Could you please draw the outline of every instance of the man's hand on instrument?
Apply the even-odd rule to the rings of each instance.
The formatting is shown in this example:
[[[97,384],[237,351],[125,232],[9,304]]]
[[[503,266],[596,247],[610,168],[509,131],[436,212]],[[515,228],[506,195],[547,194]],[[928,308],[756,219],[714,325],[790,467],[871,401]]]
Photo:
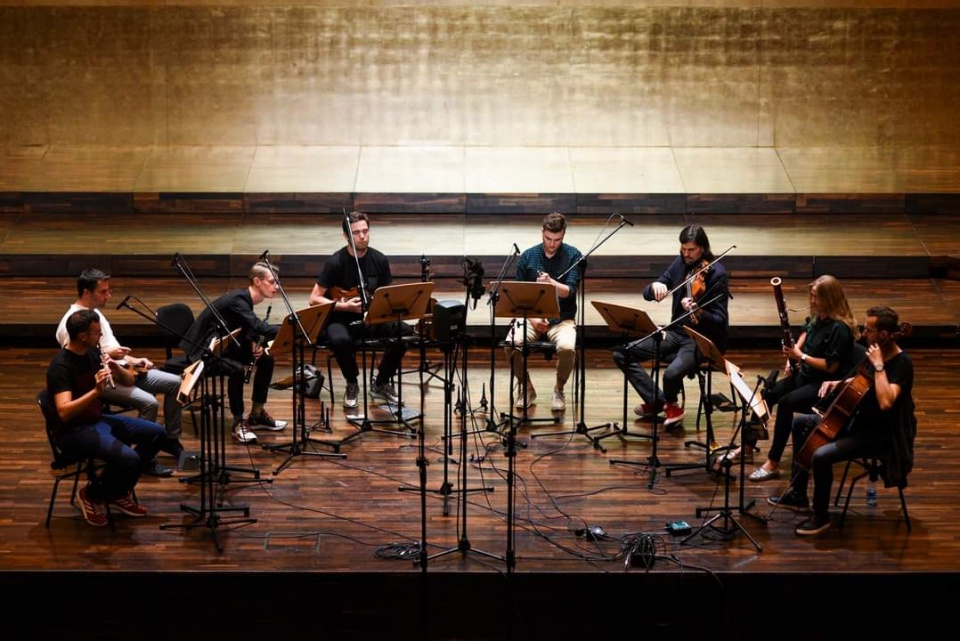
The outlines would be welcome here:
[[[353,298],[344,300],[342,299],[338,307],[341,311],[345,311],[360,314],[362,313],[362,302],[360,297],[353,297]]]
[[[668,294],[668,290],[665,284],[661,282],[657,281],[652,284],[651,289],[652,292],[656,301],[661,301]]]
[[[835,387],[843,381],[826,381],[822,383],[818,393],[819,397],[823,398],[831,394]]]
[[[681,305],[685,311],[690,312],[696,310],[698,307],[696,300],[690,297],[685,297],[681,299]]]

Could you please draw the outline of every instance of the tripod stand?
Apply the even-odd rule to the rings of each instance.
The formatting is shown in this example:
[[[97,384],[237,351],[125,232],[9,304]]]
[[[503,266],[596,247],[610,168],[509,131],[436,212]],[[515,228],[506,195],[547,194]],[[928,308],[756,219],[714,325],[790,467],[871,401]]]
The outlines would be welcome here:
[[[730,457],[724,457],[722,461],[724,489],[724,503],[722,508],[696,530],[680,541],[683,545],[690,539],[703,533],[706,529],[711,527],[721,533],[724,538],[730,538],[738,532],[743,533],[759,553],[763,549],[733,514],[734,509],[730,503],[730,484],[733,476],[731,472],[733,462]],[[751,408],[763,418],[767,415],[766,405],[757,392],[762,381],[760,380],[751,392],[739,376],[739,371],[730,361],[724,361],[726,370],[730,375],[735,388],[743,399],[745,408]],[[739,501],[736,509],[741,514],[745,514],[753,502],[744,507],[745,456],[740,455],[739,460]],[[734,446],[737,436],[747,425],[749,412],[745,409],[726,449],[730,451]],[[697,518],[710,509],[698,507],[696,511]],[[717,528],[712,525],[722,518],[722,527]],[[755,516],[759,520],[764,520]]]
[[[279,354],[289,350],[292,357],[292,431],[293,439],[289,443],[281,444],[263,445],[263,449],[273,452],[287,452],[287,457],[274,469],[273,474],[277,475],[298,456],[311,456],[344,458],[347,456],[339,452],[321,452],[309,449],[313,443],[323,444],[337,448],[337,444],[310,440],[306,420],[305,399],[306,385],[305,374],[303,366],[305,362],[305,347],[307,343],[313,344],[335,303],[331,302],[310,307],[294,312],[286,317],[270,348],[271,354]]]
[[[421,319],[425,314],[434,286],[431,281],[379,287],[374,294],[363,322],[366,327],[396,322],[397,335],[384,340],[387,346],[400,344],[405,339],[401,332],[401,324],[406,320]],[[388,404],[383,406],[391,412],[392,418],[388,420],[371,420],[369,416],[366,389],[368,384],[367,367],[367,352],[363,349],[364,411],[363,416],[348,416],[348,421],[359,430],[342,440],[340,446],[360,436],[365,432],[374,431],[400,436],[413,437],[417,431],[409,422],[423,417],[415,411],[406,410],[403,403],[402,366],[398,368],[398,401],[395,408]],[[375,428],[374,424],[386,424],[404,428],[407,432]]]
[[[652,429],[649,435],[630,434],[626,431],[627,385],[625,379],[623,405],[624,425],[619,434],[630,436],[640,436],[644,438],[649,438],[652,442],[652,451],[646,462],[638,462],[619,459],[611,459],[609,464],[620,464],[646,467],[650,467],[650,476],[648,488],[652,489],[655,484],[658,469],[662,466],[657,454],[659,414],[655,407],[652,419]],[[653,405],[657,404],[659,386],[660,358],[660,348],[663,337],[661,329],[656,330],[639,340],[627,345],[625,350],[626,358],[630,358],[629,350],[633,346],[638,345],[644,341],[652,338],[654,345],[654,363],[652,376],[654,395]]]
[[[223,503],[223,488],[228,479],[227,469],[224,463],[225,437],[225,423],[220,404],[203,403],[201,411],[199,473],[192,479],[200,482],[200,498],[198,507],[181,503],[180,510],[196,517],[190,523],[182,524],[161,524],[160,529],[188,529],[196,527],[206,527],[212,532],[217,551],[222,553],[223,547],[219,537],[219,527],[240,526],[256,523],[257,519],[249,517],[249,507],[245,505],[225,507]],[[212,356],[206,356],[189,367],[181,385],[180,398],[189,398],[196,384],[200,384],[203,398],[219,398],[226,392],[223,375],[212,377],[205,375],[205,363]],[[239,512],[242,517],[226,519],[221,515],[229,512]]]
[[[466,499],[468,494],[478,492],[493,492],[493,487],[468,488],[467,469],[467,435],[468,397],[467,375],[468,355],[465,336],[461,335],[455,342],[456,346],[455,352],[460,353],[461,363],[461,382],[458,403],[461,408],[459,436],[460,442],[458,466],[460,471],[459,488],[453,491],[447,480],[447,456],[444,457],[444,482],[440,492],[444,497],[444,516],[449,515],[448,504],[449,495],[455,493],[458,497],[459,532],[457,545],[430,556],[424,561],[439,558],[457,552],[464,554],[473,553],[485,557],[503,561],[507,559],[486,551],[473,547],[468,536],[468,503]],[[453,382],[457,377],[456,355],[451,355],[451,350],[445,350],[445,374],[448,384],[445,399],[444,434],[446,438],[451,438],[453,413],[451,393]]]

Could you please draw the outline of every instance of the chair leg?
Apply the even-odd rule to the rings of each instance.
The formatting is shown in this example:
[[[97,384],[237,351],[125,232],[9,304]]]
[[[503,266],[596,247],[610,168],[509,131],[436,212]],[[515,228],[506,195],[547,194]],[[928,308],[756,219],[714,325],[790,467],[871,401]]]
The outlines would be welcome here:
[[[901,506],[902,511],[906,526],[908,532],[912,531],[912,526],[907,507],[902,487],[898,487],[898,492],[900,500]]]
[[[850,467],[853,462],[852,460],[848,460],[845,466],[844,471],[839,482],[836,494],[834,501],[834,507],[839,506],[839,503],[843,488],[846,482]]]

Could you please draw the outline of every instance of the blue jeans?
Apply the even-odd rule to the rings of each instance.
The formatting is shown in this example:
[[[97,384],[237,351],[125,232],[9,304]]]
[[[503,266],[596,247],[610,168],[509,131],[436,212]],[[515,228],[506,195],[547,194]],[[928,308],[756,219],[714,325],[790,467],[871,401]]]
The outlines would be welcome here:
[[[57,436],[57,444],[67,454],[94,458],[105,463],[103,470],[88,491],[92,500],[109,501],[128,495],[135,486],[144,467],[154,459],[166,440],[164,426],[139,418],[118,414],[114,415],[104,415],[98,423],[64,428]]]

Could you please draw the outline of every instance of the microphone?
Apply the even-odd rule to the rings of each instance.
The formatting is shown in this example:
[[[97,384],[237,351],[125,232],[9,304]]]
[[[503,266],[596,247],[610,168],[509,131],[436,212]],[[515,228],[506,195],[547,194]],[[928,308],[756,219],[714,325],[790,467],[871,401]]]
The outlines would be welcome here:
[[[514,251],[514,255],[518,255],[521,253],[519,248],[515,242],[513,245]]]
[[[622,222],[630,226],[634,226],[634,223],[625,218],[622,214],[616,213],[616,214]]]
[[[171,262],[171,266],[178,266],[179,263],[181,258],[179,253],[175,253],[173,258]]]
[[[118,310],[122,308],[123,307],[128,307],[127,302],[133,297],[132,295],[128,295],[117,305],[116,309]]]
[[[264,262],[268,261],[269,254],[269,250],[264,250],[264,252],[260,255],[258,260]]]

